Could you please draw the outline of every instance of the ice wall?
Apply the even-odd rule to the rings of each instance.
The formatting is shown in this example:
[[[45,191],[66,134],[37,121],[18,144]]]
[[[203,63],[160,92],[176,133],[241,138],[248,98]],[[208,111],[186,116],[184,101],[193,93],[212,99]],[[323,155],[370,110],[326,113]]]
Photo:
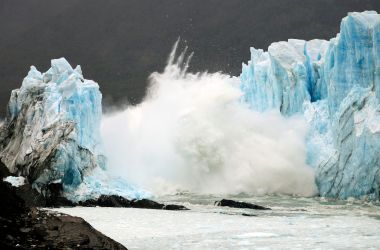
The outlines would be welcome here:
[[[101,95],[98,84],[91,80],[84,79],[79,65],[74,70],[64,58],[51,60],[51,67],[46,73],[41,73],[33,65],[23,81],[21,88],[12,91],[8,107],[8,114],[5,122],[0,128],[0,159],[9,169],[13,173],[27,177],[28,181],[43,193],[46,185],[52,182],[61,182],[69,198],[73,200],[87,199],[102,194],[114,193],[130,197],[138,195],[133,188],[121,180],[112,179],[105,173],[106,159],[103,154],[102,143],[100,135],[100,125],[102,113],[101,106]]]
[[[244,93],[243,101],[249,104],[252,109],[262,111],[277,109],[285,116],[290,116],[297,113],[303,113],[310,126],[307,137],[308,163],[316,170],[316,180],[321,196],[340,198],[356,197],[379,200],[380,184],[380,41],[380,15],[373,11],[367,11],[362,13],[350,13],[341,21],[340,34],[329,41],[316,40],[306,41],[292,39],[285,42],[274,43],[270,45],[267,52],[251,48],[251,59],[247,65],[243,64],[241,76],[241,88]]]

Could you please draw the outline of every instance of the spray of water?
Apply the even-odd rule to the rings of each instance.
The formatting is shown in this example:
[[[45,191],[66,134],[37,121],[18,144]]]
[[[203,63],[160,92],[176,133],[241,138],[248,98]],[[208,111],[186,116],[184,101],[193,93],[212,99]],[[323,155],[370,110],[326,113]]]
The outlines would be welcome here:
[[[220,73],[190,73],[186,71],[191,57],[185,58],[185,51],[176,58],[177,42],[173,49],[163,73],[153,73],[150,78],[150,88],[144,101],[137,106],[131,106],[121,111],[106,115],[102,125],[102,132],[109,161],[110,170],[157,195],[172,193],[185,190],[198,193],[231,194],[242,192],[257,195],[276,193],[310,196],[316,193],[313,170],[305,164],[306,156],[304,138],[307,129],[304,120],[300,117],[285,118],[276,112],[259,113],[249,110],[240,100],[239,79]]]

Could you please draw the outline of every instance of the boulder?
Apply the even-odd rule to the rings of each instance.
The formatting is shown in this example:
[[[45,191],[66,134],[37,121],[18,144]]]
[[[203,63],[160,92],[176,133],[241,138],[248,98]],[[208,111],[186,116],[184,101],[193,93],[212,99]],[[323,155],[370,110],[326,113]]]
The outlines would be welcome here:
[[[244,202],[240,201],[236,201],[227,199],[223,199],[219,201],[214,202],[216,206],[224,206],[238,208],[243,208],[261,210],[270,210],[270,208],[265,207],[251,203]]]

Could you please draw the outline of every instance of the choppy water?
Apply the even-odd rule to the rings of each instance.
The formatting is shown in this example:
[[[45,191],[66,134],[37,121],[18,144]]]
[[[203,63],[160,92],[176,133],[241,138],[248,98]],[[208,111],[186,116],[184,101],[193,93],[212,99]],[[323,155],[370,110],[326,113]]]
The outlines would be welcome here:
[[[245,195],[226,197],[251,202],[273,208],[266,211],[220,207],[215,207],[213,203],[223,197],[186,194],[180,194],[157,198],[160,201],[185,205],[192,210],[188,211],[168,211],[125,208],[61,208],[56,211],[82,217],[98,230],[123,244],[130,249],[348,249],[380,249],[380,206],[375,204],[356,201],[329,201],[324,199],[281,196],[249,197]]]

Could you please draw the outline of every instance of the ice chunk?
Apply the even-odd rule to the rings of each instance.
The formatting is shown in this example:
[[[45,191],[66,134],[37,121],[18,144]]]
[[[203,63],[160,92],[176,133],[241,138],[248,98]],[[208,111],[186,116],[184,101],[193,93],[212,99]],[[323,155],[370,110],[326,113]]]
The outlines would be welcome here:
[[[268,52],[251,48],[251,59],[246,66],[244,63],[241,75],[241,88],[244,93],[244,101],[248,102],[253,109],[260,111],[268,110],[273,108],[278,109],[286,116],[302,111],[303,103],[307,101],[319,99],[325,95],[325,87],[315,80],[318,75],[318,62],[322,57],[318,55],[324,54],[327,42],[322,40],[306,42],[299,40],[292,39],[285,42],[274,43],[268,48]]]
[[[12,186],[17,187],[21,186],[25,184],[25,178],[20,176],[21,177],[9,176],[5,178],[4,177],[3,181],[10,183]]]

